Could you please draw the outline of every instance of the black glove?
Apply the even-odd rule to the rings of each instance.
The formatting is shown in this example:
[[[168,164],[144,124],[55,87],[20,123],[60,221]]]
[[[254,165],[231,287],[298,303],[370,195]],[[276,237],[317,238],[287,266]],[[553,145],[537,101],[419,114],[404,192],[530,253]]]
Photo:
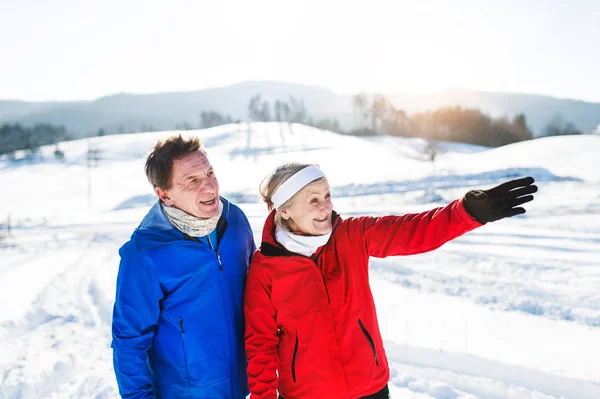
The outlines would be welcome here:
[[[504,218],[526,213],[525,209],[518,206],[531,201],[535,198],[531,195],[539,190],[534,184],[534,177],[527,177],[525,178],[517,179],[506,182],[489,190],[470,190],[465,196],[463,202],[465,208],[469,214],[479,222],[483,224]]]

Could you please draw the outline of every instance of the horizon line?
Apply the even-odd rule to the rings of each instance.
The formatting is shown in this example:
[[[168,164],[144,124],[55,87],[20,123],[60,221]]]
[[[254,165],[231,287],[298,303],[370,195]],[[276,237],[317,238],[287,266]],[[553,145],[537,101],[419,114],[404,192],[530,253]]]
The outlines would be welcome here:
[[[188,90],[178,90],[135,92],[119,91],[92,98],[70,99],[61,100],[59,99],[50,99],[34,100],[10,98],[0,98],[0,102],[16,102],[36,104],[47,103],[67,104],[72,103],[90,103],[104,99],[121,95],[134,96],[143,96],[164,95],[193,93],[211,90],[227,88],[246,83],[254,83],[292,85],[316,88],[328,90],[339,96],[350,96],[365,92],[368,94],[381,94],[385,96],[394,95],[425,96],[429,96],[447,92],[467,92],[489,94],[520,95],[552,98],[557,100],[572,101],[580,102],[590,104],[600,104],[600,101],[592,101],[569,97],[561,97],[554,95],[527,92],[509,91],[497,91],[474,89],[458,87],[450,87],[438,90],[425,92],[413,92],[391,91],[387,92],[362,89],[352,93],[346,93],[338,91],[322,85],[289,81],[257,79],[255,80],[241,80],[234,83],[217,86],[209,86]]]

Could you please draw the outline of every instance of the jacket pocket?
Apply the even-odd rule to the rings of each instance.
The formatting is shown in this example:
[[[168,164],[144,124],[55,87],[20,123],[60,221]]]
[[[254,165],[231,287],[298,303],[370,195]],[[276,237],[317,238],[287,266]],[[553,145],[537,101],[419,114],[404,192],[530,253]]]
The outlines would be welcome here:
[[[292,360],[291,371],[292,369],[292,378],[295,383],[296,381],[296,360],[298,348],[299,341],[298,340],[298,333],[296,332],[295,344],[294,349]]]
[[[187,355],[185,345],[185,331],[183,323],[183,318],[179,317],[179,323],[181,334],[181,341],[183,354],[183,358],[185,367],[186,374],[188,385],[189,387],[190,382],[190,378],[188,366]]]
[[[360,319],[358,319],[358,323],[369,344],[371,348],[376,365],[378,366],[378,363],[377,354],[374,342],[371,336],[365,327]]]

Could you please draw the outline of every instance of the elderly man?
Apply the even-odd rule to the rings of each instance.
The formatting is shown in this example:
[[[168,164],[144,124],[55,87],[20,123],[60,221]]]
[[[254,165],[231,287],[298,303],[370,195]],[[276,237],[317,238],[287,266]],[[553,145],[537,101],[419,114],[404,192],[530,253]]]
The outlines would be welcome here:
[[[199,139],[174,136],[156,144],[146,160],[146,174],[159,199],[119,252],[121,257],[112,325],[114,367],[121,396],[125,398],[220,398],[241,399],[248,395],[244,338],[243,293],[249,262],[255,248],[251,228],[245,215],[238,207],[219,196],[219,185],[213,168]]]

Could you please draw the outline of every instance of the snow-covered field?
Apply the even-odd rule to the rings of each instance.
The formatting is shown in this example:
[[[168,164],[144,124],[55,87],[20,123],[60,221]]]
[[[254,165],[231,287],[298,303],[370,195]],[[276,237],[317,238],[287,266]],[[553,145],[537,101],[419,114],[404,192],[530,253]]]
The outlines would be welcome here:
[[[511,178],[533,174],[540,189],[526,215],[488,225],[462,237],[429,254],[371,261],[371,282],[392,371],[390,385],[393,398],[496,399],[600,398],[600,136],[561,137],[542,139],[494,149],[444,143],[434,165],[421,159],[421,140],[385,137],[361,138],[342,136],[298,125],[292,127],[255,123],[249,136],[245,125],[231,125],[195,132],[204,141],[220,181],[222,193],[240,205],[252,223],[257,244],[267,212],[258,195],[259,181],[278,163],[294,160],[318,163],[329,176],[336,210],[343,215],[403,213],[419,211],[443,205],[472,188],[488,188]],[[87,172],[87,140],[60,144],[66,156],[65,163],[55,160],[50,146],[34,161],[0,161],[0,310],[0,398],[118,398],[112,367],[109,330],[119,258],[117,253],[155,199],[143,171],[144,155],[158,138],[169,136],[169,132],[91,138],[89,145],[99,151],[98,163]],[[11,236],[6,235],[6,220],[10,214]]]

